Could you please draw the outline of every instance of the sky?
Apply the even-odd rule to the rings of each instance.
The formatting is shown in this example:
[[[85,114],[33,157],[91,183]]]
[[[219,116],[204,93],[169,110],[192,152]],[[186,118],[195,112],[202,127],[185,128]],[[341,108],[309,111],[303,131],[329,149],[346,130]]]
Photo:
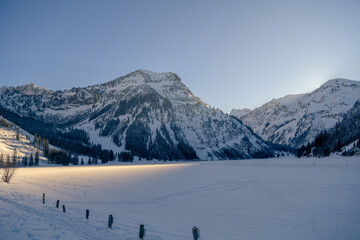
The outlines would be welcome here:
[[[232,108],[256,108],[269,101],[286,95],[309,92],[330,79],[340,77],[360,81],[360,1],[356,0],[314,0],[284,1],[252,0],[247,1],[207,0],[150,0],[97,1],[89,0],[62,1],[16,0],[0,0],[0,86],[14,86],[32,83],[54,90],[69,89],[73,87],[84,87],[109,81],[138,69],[146,69],[156,72],[175,72],[193,93],[207,103],[226,112],[230,112]]]

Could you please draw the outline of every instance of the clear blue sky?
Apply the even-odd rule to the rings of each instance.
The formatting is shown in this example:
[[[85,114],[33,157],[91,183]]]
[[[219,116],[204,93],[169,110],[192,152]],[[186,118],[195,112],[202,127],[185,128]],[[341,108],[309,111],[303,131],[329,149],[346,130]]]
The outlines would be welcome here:
[[[228,112],[233,108],[255,108],[272,99],[291,93],[309,92],[330,78],[341,77],[360,80],[360,1],[341,0],[257,1],[211,1],[159,0],[98,1],[84,0],[38,1],[0,0],[0,86],[6,85],[11,86],[32,83],[55,90],[86,86],[105,82],[138,69],[147,69],[158,72],[176,72],[193,93],[209,104]]]

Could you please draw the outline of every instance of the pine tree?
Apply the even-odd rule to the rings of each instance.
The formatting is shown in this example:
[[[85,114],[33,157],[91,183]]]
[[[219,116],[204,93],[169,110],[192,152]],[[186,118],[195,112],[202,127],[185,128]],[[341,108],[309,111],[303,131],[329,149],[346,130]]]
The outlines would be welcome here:
[[[92,161],[90,157],[89,157],[88,161],[88,165],[91,165],[92,163]]]
[[[48,155],[48,160],[50,163],[54,163],[54,153],[55,149],[53,147],[51,150],[50,148],[49,157]]]
[[[4,155],[2,152],[0,155],[0,167],[3,166],[4,162]]]
[[[38,147],[41,148],[42,148],[42,139],[40,135],[38,138]]]
[[[7,155],[6,157],[6,161],[5,162],[7,163],[4,163],[8,166],[11,166],[11,159],[10,155]]]
[[[20,131],[18,126],[16,133],[16,139],[19,140],[20,140],[20,135],[19,131]]]
[[[49,147],[49,143],[48,139],[45,139],[43,145],[44,143],[44,147],[43,148],[45,156],[48,157],[50,153]]]
[[[17,162],[17,149],[15,148],[13,152],[12,159],[12,163],[10,164],[14,167],[18,165]]]
[[[22,160],[22,165],[26,167],[28,164],[28,158],[25,154]]]
[[[82,157],[81,160],[81,165],[84,165],[84,161]]]
[[[38,141],[38,136],[36,132],[33,139],[33,143],[36,147],[36,145]]]
[[[32,153],[31,153],[29,161],[29,166],[33,166],[34,164],[34,158]]]
[[[35,154],[34,165],[37,165],[35,166],[39,165],[39,151],[37,150]]]
[[[116,158],[115,157],[113,150],[110,150],[109,156],[109,160],[112,161]]]
[[[340,138],[338,138],[336,145],[335,150],[340,152],[342,148]]]
[[[74,165],[78,165],[79,161],[79,159],[77,155],[76,155],[72,158],[71,159],[71,163]]]

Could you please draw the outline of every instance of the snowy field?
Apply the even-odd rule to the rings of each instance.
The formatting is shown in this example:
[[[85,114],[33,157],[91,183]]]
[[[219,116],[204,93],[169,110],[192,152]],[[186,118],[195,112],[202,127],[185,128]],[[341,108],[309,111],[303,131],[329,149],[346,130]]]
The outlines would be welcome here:
[[[360,158],[333,158],[320,159],[299,159],[291,158],[260,160],[203,162],[184,164],[172,164],[121,166],[92,166],[23,168],[18,170],[14,179],[10,184],[0,183],[0,240],[35,239],[113,239],[130,240],[138,239],[139,224],[144,224],[147,231],[145,239],[162,240],[184,240],[192,239],[191,229],[195,224],[200,230],[202,240],[302,239],[360,239]],[[107,227],[108,214],[113,214],[114,219],[113,230]],[[57,198],[66,206],[66,213],[55,207]],[[90,210],[89,220],[84,219],[86,209]],[[46,203],[42,204],[42,193],[46,193]]]

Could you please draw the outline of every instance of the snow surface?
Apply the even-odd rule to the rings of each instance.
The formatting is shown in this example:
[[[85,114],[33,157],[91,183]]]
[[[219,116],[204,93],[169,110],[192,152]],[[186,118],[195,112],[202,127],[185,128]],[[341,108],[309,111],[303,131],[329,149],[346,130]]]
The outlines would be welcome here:
[[[0,183],[0,240],[35,239],[137,239],[139,224],[144,224],[148,234],[145,239],[168,240],[192,239],[191,228],[195,225],[200,228],[201,239],[211,240],[244,239],[360,239],[360,158],[348,158],[336,157],[320,159],[314,158],[288,158],[257,160],[200,162],[185,164],[174,164],[74,167],[47,167],[18,169],[16,176],[10,184]],[[54,207],[58,198],[66,207],[66,213]],[[113,214],[114,220],[113,229],[107,228],[108,214]],[[85,219],[86,209],[90,210],[90,220]],[[42,205],[42,193],[46,193],[46,203]]]

